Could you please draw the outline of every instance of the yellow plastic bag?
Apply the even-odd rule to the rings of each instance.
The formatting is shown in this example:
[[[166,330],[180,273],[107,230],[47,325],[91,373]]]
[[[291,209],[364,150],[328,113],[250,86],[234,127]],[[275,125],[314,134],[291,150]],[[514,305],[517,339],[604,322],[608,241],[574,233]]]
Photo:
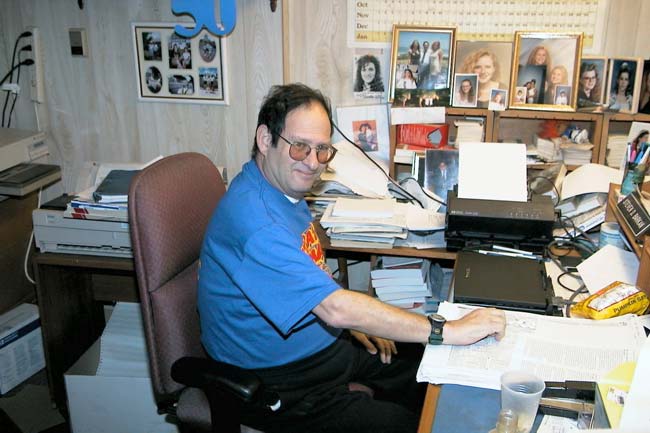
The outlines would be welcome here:
[[[571,307],[571,314],[574,315],[594,319],[605,319],[619,316],[630,313],[639,315],[644,313],[650,303],[645,293],[640,291],[636,286],[620,282],[614,282],[606,287]]]

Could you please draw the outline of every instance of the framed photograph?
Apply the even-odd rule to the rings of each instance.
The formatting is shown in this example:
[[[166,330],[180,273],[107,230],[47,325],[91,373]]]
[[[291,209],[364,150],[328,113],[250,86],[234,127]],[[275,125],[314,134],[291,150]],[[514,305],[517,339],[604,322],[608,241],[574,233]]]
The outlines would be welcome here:
[[[388,108],[386,104],[378,104],[376,105],[367,105],[343,107],[337,107],[336,112],[337,124],[341,131],[346,137],[378,163],[388,172],[390,157],[390,144],[388,114]]]
[[[474,73],[478,75],[478,107],[485,108],[489,105],[492,89],[500,89],[509,90],[512,52],[512,42],[471,41],[457,41],[456,46],[456,51],[454,72],[458,74],[465,74]]]
[[[474,73],[469,74],[455,74],[454,79],[454,86],[453,101],[452,105],[458,107],[477,107],[477,101],[478,75]]]
[[[353,89],[355,99],[380,99],[384,97],[387,82],[383,79],[386,75],[388,60],[387,54],[384,54],[384,50],[357,49],[355,53],[353,63]]]
[[[395,102],[395,106],[422,106],[422,101],[426,99],[431,106],[448,106],[450,102],[453,63],[455,46],[455,27],[424,27],[393,25],[393,32],[390,73],[389,102]]]
[[[609,78],[607,90],[606,110],[625,113],[636,113],[639,105],[639,100],[644,63],[642,58],[613,58],[609,60]]]
[[[646,60],[644,63],[640,94],[638,111],[639,113],[650,114],[650,60]]]
[[[488,107],[489,110],[502,111],[506,109],[507,94],[507,90],[492,88],[491,90],[490,101]]]
[[[565,111],[575,111],[576,107],[578,81],[580,60],[582,56],[582,33],[545,33],[516,31],[515,36],[512,75],[510,83],[510,88],[516,89],[520,87],[526,88],[526,98],[524,103],[517,101],[517,91],[511,92],[509,108]],[[571,92],[567,97],[567,104],[556,104],[557,99],[563,102],[565,98],[556,98],[560,86],[570,86]]]
[[[602,111],[604,104],[604,98],[606,86],[607,68],[607,58],[600,56],[585,56],[581,59],[577,98],[577,107],[579,111]]]
[[[204,29],[192,38],[181,37],[174,32],[174,24],[164,23],[132,23],[138,94],[139,100],[144,101],[216,104],[228,105],[227,73],[225,62],[225,40],[208,32]]]

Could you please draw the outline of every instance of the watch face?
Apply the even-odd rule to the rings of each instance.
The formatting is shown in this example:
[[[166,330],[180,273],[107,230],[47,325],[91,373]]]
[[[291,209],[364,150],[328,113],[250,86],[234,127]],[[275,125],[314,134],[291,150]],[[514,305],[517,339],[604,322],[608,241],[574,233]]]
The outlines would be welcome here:
[[[446,319],[444,317],[444,316],[437,314],[431,314],[430,316],[435,322],[439,322],[442,323],[446,322]]]

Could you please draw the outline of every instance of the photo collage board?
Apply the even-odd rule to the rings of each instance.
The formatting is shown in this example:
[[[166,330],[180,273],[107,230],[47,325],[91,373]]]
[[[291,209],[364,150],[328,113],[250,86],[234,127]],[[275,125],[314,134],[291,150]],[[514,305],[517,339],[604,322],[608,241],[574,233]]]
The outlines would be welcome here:
[[[204,29],[192,38],[185,38],[175,33],[173,24],[161,23],[133,23],[133,31],[139,99],[145,101],[200,103],[228,105],[227,74],[225,63],[225,43],[223,38],[212,34]]]

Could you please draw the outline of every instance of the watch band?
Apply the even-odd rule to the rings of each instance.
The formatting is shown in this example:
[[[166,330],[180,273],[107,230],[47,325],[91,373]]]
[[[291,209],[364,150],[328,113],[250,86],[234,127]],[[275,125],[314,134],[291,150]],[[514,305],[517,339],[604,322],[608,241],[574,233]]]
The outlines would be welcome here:
[[[428,340],[429,344],[435,345],[439,345],[443,343],[443,331],[446,320],[444,317],[438,314],[432,314],[427,316],[428,319],[431,325],[431,331]]]

